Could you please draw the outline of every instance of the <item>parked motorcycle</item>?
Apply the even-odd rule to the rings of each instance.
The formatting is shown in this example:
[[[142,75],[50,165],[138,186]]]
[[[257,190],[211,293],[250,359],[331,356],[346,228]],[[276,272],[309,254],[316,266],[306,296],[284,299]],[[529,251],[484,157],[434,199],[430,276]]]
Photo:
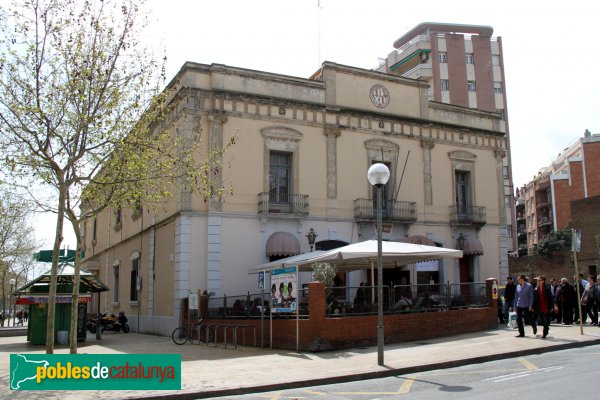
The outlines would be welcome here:
[[[101,331],[109,331],[120,332],[121,330],[125,333],[127,333],[131,330],[127,322],[128,320],[122,310],[117,317],[112,313],[109,317],[106,313],[101,315],[100,322],[100,327]],[[90,332],[96,333],[98,325],[98,316],[90,316],[88,319],[87,327]]]

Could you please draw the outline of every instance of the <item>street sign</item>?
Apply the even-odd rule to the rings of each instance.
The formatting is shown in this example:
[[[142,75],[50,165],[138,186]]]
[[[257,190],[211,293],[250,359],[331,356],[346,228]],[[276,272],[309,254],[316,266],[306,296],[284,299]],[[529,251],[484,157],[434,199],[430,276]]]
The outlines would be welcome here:
[[[258,276],[258,289],[264,289],[265,285],[265,271],[259,271]]]
[[[581,248],[581,237],[582,231],[580,230],[573,229],[572,232],[572,251],[576,252],[580,252]]]

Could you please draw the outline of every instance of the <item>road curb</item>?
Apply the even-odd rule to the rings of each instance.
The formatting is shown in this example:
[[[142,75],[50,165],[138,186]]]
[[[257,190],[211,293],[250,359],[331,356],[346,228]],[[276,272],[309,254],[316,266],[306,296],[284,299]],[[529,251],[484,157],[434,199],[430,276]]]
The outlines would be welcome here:
[[[128,399],[183,400],[188,400],[249,394],[277,390],[286,390],[310,386],[315,386],[364,380],[411,374],[439,369],[445,369],[486,362],[563,350],[596,345],[600,345],[600,339],[564,343],[538,348],[534,348],[487,355],[429,364],[399,368],[391,368],[387,370],[366,372],[332,377],[319,378],[290,382],[258,385],[238,388],[168,394],[152,396],[128,397]]]

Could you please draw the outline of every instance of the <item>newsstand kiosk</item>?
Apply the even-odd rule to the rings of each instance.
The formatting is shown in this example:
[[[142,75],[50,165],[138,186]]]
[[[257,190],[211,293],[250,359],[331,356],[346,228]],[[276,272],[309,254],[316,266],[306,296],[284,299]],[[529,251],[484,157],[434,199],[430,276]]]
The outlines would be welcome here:
[[[45,344],[48,313],[48,301],[50,278],[50,271],[44,274],[15,291],[16,304],[28,305],[29,322],[27,329],[27,340],[33,344]],[[57,344],[68,344],[68,337],[71,324],[70,317],[71,310],[74,269],[73,264],[64,263],[58,266],[57,277],[57,291],[56,298],[54,339]],[[86,337],[87,305],[91,299],[92,293],[107,291],[108,287],[98,280],[94,275],[87,271],[80,269],[80,282],[78,304],[77,329],[77,342],[84,342]]]

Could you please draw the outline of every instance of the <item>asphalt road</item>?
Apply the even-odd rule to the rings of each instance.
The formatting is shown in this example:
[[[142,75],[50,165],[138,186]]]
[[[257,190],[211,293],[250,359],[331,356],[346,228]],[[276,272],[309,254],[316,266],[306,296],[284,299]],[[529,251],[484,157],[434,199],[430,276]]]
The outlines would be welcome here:
[[[420,400],[431,399],[474,399],[497,400],[534,398],[540,398],[545,400],[577,398],[598,398],[598,380],[600,376],[600,346],[587,347],[471,365],[456,368],[430,371],[411,375],[394,377],[288,390],[225,397],[221,399],[270,399],[274,400],[287,399],[350,399],[354,400],[371,399],[403,398]]]

